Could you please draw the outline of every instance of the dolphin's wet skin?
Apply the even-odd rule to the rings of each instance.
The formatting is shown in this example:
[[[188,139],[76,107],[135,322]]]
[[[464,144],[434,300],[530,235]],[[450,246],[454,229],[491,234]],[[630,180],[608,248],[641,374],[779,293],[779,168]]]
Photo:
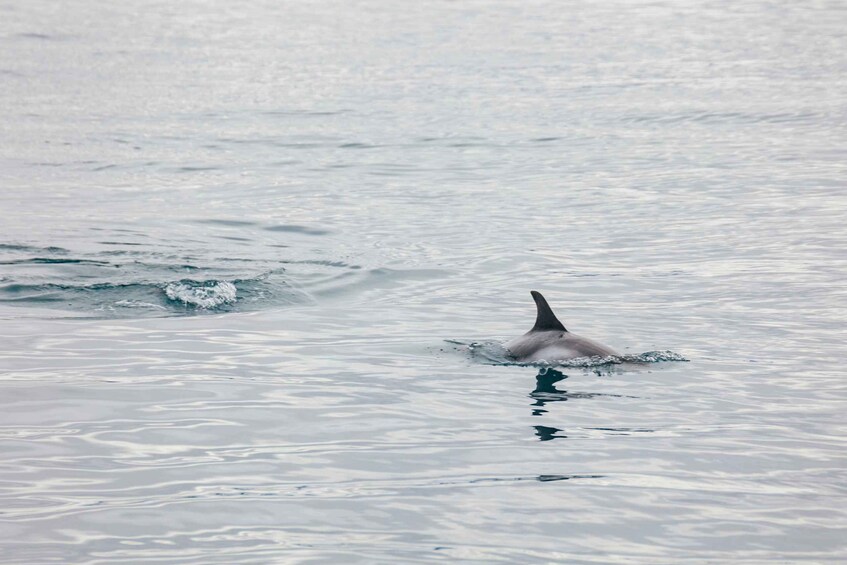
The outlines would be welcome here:
[[[566,330],[563,324],[558,320],[544,297],[538,291],[532,291],[531,294],[536,303],[537,311],[536,322],[532,329],[524,335],[506,343],[505,347],[514,359],[520,362],[544,362],[553,363],[578,358],[611,358],[620,356],[610,348],[588,339],[576,335]]]

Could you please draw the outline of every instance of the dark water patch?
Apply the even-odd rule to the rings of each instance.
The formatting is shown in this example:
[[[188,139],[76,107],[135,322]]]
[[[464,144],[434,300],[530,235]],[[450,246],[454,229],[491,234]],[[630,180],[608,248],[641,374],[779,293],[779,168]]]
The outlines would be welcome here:
[[[554,482],[567,480],[580,479],[594,479],[605,478],[605,475],[589,474],[585,475],[540,475],[535,479],[540,482]]]
[[[286,160],[275,161],[270,164],[276,167],[299,165],[303,163],[301,160],[290,159]]]
[[[345,109],[340,109],[338,110],[317,111],[311,110],[271,110],[263,112],[261,114],[267,116],[290,117],[322,117],[339,115],[351,112],[351,110]]]
[[[45,41],[50,41],[58,39],[58,36],[56,36],[38,32],[23,32],[16,34],[16,38],[17,37],[25,39],[29,39]]]
[[[15,303],[66,302],[69,307],[75,306],[76,297],[85,295],[92,296],[96,295],[103,298],[114,293],[123,294],[128,294],[130,289],[138,289],[147,287],[152,285],[102,283],[87,285],[68,285],[48,283],[42,284],[28,284],[14,283],[0,287],[0,302]]]
[[[104,245],[113,245],[118,246],[116,245],[137,246],[141,246],[145,245],[140,243],[134,242],[128,242],[108,241],[100,241],[99,244]]]
[[[201,270],[201,268],[189,263],[181,262],[185,257],[171,256],[172,262],[168,262],[164,256],[158,261],[133,259],[125,261],[106,260],[102,257],[116,257],[125,256],[150,258],[150,254],[139,251],[109,250],[93,255],[99,259],[59,257],[31,257],[2,261],[0,264],[22,267],[32,266],[37,268],[26,270],[18,270],[21,279],[37,279],[46,277],[53,273],[62,273],[65,281],[102,277],[104,282],[114,282],[113,277],[124,277],[141,279],[156,278],[164,273],[189,273]],[[53,266],[54,270],[45,270]],[[116,270],[121,270],[116,275]]]
[[[95,231],[102,232],[102,231],[109,232],[134,233],[141,233],[136,231],[119,228],[109,228],[94,226],[87,228],[91,231]]]
[[[535,434],[539,439],[539,441],[550,441],[556,439],[565,439],[569,436],[559,433],[564,431],[563,429],[547,426],[537,425],[532,427],[535,429]]]
[[[481,136],[454,136],[449,135],[441,137],[427,136],[413,138],[410,147],[419,144],[435,144],[444,147],[454,148],[471,147],[495,147],[497,144],[491,142],[488,138]]]
[[[641,428],[612,427],[588,427],[584,429],[608,432],[610,433],[607,435],[630,435],[640,433],[655,433],[655,430],[651,429]]]
[[[59,258],[52,258],[37,257],[33,258],[5,261],[0,261],[0,264],[10,265],[23,264],[75,264],[82,265],[86,264],[91,265],[107,265],[110,263],[103,261],[81,259]]]
[[[453,142],[455,143],[450,143],[446,145],[447,147],[458,148],[486,147],[490,147],[494,145],[489,143],[473,142]]]
[[[196,221],[196,223],[200,224],[211,225],[217,225],[229,227],[252,227],[258,225],[254,222],[240,220],[222,219],[205,219]]]
[[[194,273],[203,271],[204,269],[195,265],[187,263],[171,263],[163,262],[141,261],[134,261],[126,265],[138,269],[143,272],[153,273],[157,273],[162,271],[172,273]]]
[[[298,225],[277,225],[263,228],[267,231],[289,233],[297,233],[309,235],[326,235],[332,232],[324,229]]]
[[[440,480],[435,484],[444,486],[465,485],[477,485],[489,483],[541,482],[553,482],[570,480],[591,479],[596,479],[605,478],[605,475],[593,474],[543,474],[541,475],[515,476],[497,477],[480,477],[463,480],[456,479],[452,480]]]
[[[291,260],[289,261],[281,261],[285,264],[293,264],[314,265],[331,267],[344,268],[355,270],[362,269],[360,265],[349,264],[343,261],[325,260]]]
[[[54,246],[44,247],[40,247],[21,244],[6,244],[0,243],[0,251],[26,252],[29,253],[43,253],[43,252],[55,254],[62,254],[69,253],[69,250],[59,247]]]
[[[812,112],[789,112],[767,113],[745,112],[695,112],[656,114],[655,113],[623,117],[620,122],[628,123],[666,125],[686,123],[719,124],[751,124],[770,123],[777,124],[781,123],[802,122],[820,119],[824,117]]]
[[[200,172],[221,170],[221,168],[216,166],[201,166],[183,166],[175,168],[175,172],[181,173]]]
[[[346,149],[371,149],[376,148],[381,146],[366,143],[354,142],[346,143],[339,145],[339,148]]]

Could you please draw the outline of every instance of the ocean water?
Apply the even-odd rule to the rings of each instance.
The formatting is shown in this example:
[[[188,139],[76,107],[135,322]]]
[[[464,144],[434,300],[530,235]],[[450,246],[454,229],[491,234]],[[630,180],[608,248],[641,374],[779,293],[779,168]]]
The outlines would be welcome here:
[[[380,2],[28,2],[0,2],[0,564],[208,563],[843,563],[847,557],[847,388],[843,358],[847,336],[847,8],[843,2]],[[529,329],[535,317],[529,290],[543,291],[566,327],[649,363],[530,366],[510,363],[498,344]]]

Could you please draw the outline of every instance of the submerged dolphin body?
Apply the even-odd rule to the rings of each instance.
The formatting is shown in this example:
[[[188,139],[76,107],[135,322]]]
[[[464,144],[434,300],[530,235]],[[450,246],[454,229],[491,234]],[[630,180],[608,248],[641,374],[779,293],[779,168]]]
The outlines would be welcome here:
[[[537,307],[537,317],[534,327],[524,335],[506,342],[505,347],[518,362],[536,362],[540,361],[553,362],[567,360],[582,357],[598,357],[619,356],[616,352],[601,344],[568,332],[555,315],[543,296],[538,291],[530,291]]]

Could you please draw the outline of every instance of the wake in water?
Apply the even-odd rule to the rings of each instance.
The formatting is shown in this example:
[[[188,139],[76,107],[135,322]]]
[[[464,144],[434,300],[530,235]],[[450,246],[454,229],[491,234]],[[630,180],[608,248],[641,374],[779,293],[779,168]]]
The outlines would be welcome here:
[[[310,300],[305,293],[295,290],[271,274],[265,274],[255,278],[226,280],[181,280],[172,282],[100,283],[86,285],[49,283],[43,284],[22,284],[16,283],[0,286],[0,303],[21,306],[39,306],[88,313],[94,315],[166,315],[258,309],[268,304],[304,303]]]
[[[542,368],[556,367],[593,368],[615,365],[628,364],[644,364],[664,362],[688,362],[686,358],[680,354],[668,350],[660,351],[650,351],[639,354],[629,354],[600,357],[583,357],[559,361],[550,362],[543,360],[532,362],[518,362],[500,342],[493,341],[475,342],[467,342],[456,340],[446,340],[446,342],[456,346],[458,350],[465,352],[473,360],[484,364],[508,366],[526,366]]]
[[[281,266],[245,259],[218,259],[208,268],[186,263],[183,258],[154,251],[136,250],[109,250],[101,253],[72,256],[70,251],[62,248],[1,244],[0,249],[0,263],[6,271],[0,279],[0,305],[60,309],[92,316],[123,317],[185,315],[262,309],[269,306],[305,303],[313,300],[307,293],[292,286],[288,274]]]

